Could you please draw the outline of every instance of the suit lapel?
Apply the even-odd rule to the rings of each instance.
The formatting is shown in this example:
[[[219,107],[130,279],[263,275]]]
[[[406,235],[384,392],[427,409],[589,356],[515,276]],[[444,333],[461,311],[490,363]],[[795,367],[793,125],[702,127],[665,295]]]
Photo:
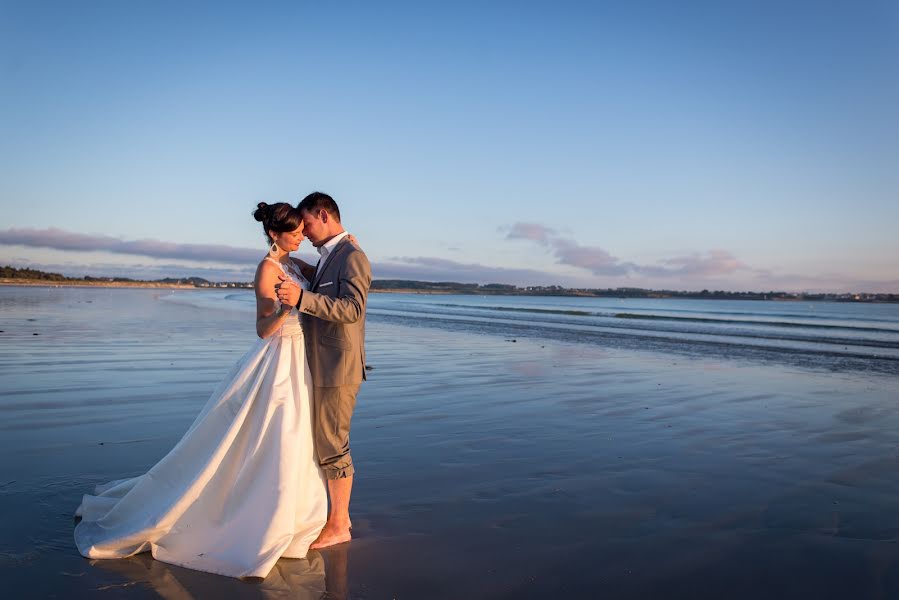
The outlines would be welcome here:
[[[337,253],[341,251],[344,245],[348,241],[345,236],[335,246],[324,261],[320,266],[315,275],[312,283],[310,287],[310,290],[314,291],[326,270],[329,266]]]

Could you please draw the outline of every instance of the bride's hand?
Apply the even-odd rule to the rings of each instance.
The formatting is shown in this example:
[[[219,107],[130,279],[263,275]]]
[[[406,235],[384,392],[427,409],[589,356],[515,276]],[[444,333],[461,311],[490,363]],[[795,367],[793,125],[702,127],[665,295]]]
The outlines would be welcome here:
[[[300,298],[300,288],[291,280],[282,274],[279,278],[281,282],[275,286],[278,299],[284,304],[290,306],[296,306]]]
[[[359,246],[358,240],[354,235],[350,233],[347,237],[348,240],[355,245]]]

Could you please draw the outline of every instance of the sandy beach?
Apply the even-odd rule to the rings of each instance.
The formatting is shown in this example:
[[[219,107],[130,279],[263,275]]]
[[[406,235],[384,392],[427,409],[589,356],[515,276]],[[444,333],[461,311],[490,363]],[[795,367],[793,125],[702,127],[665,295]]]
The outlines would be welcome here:
[[[282,560],[266,581],[248,583],[164,565],[145,556],[116,561],[87,561],[74,548],[72,511],[94,484],[144,472],[179,439],[218,381],[253,341],[253,319],[244,311],[167,300],[165,290],[1,288],[0,293],[0,429],[0,503],[7,518],[0,541],[0,563],[8,595],[17,598],[317,598],[322,597],[379,598],[889,598],[899,596],[899,478],[899,412],[895,408],[899,379],[889,368],[860,369],[857,362],[808,363],[715,352],[674,352],[649,344],[609,344],[510,326],[503,336],[500,320],[489,327],[406,321],[390,315],[388,294],[368,318],[369,381],[362,387],[353,428],[353,449],[358,471],[352,506],[357,540],[301,560]]]

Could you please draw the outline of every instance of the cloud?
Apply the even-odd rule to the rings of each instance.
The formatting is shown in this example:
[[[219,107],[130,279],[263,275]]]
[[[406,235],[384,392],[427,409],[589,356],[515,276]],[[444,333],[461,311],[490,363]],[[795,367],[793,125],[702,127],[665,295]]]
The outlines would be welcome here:
[[[712,250],[704,254],[696,253],[691,255],[664,260],[658,265],[641,265],[620,260],[601,247],[582,245],[572,239],[560,235],[553,229],[537,224],[520,222],[513,224],[509,229],[505,239],[533,241],[547,248],[556,259],[557,263],[587,270],[595,275],[610,276],[627,276],[631,275],[657,277],[695,277],[702,278],[729,275],[741,270],[752,270],[725,250]]]
[[[9,229],[0,231],[0,245],[16,245],[72,252],[102,251],[116,254],[155,259],[173,259],[205,263],[201,265],[177,264],[115,264],[111,262],[86,264],[76,261],[38,263],[27,259],[15,259],[8,262],[14,266],[35,268],[72,276],[120,276],[138,279],[153,279],[194,275],[214,280],[247,281],[253,278],[253,268],[265,250],[221,245],[197,244],[179,244],[150,239],[127,241],[109,236],[80,234],[55,228],[43,229]],[[513,269],[461,262],[435,257],[398,257],[383,261],[373,262],[372,267],[374,277],[382,279],[403,279],[476,283],[493,283],[584,286],[587,282],[530,269]],[[234,265],[234,268],[217,267],[209,263]]]
[[[544,245],[550,245],[552,239],[556,237],[556,231],[538,224],[517,222],[511,227],[507,235],[507,239],[521,239],[535,241]]]
[[[533,269],[515,269],[489,266],[476,263],[464,263],[447,259],[432,257],[394,257],[386,261],[372,263],[373,278],[378,279],[400,279],[434,281],[451,281],[465,283],[502,283],[518,285],[563,285],[577,287],[586,286],[585,282]]]
[[[398,279],[428,281],[450,281],[464,283],[503,283],[517,285],[562,285],[574,287],[588,287],[586,282],[529,269],[508,269],[431,257],[400,257],[372,263],[373,279]],[[255,266],[227,268],[211,266],[193,266],[181,264],[134,264],[61,262],[41,262],[23,258],[12,258],[1,263],[20,268],[32,268],[48,272],[60,273],[72,277],[95,276],[126,277],[134,279],[151,280],[169,277],[202,277],[212,281],[253,281]]]
[[[556,257],[559,264],[574,266],[588,270],[597,275],[625,275],[628,268],[602,248],[590,246],[583,246],[570,239],[561,236],[556,230],[534,223],[517,222],[508,229],[506,239],[532,241],[550,249]]]
[[[210,244],[180,244],[151,239],[127,241],[108,236],[75,233],[55,228],[43,229],[21,229],[11,228],[0,232],[0,244],[47,248],[66,251],[102,251],[118,254],[156,258],[237,264],[255,263],[259,261],[262,251],[257,249]]]
[[[549,241],[559,264],[569,265],[588,270],[596,275],[611,275],[616,276],[627,275],[629,268],[627,264],[621,262],[602,248],[593,246],[584,246],[563,238],[556,238]]]
[[[475,283],[504,283],[516,285],[559,285],[578,288],[615,287],[624,286],[663,289],[700,289],[713,286],[717,289],[802,291],[897,292],[899,282],[894,276],[882,280],[866,279],[834,273],[781,274],[747,265],[726,250],[718,249],[665,259],[655,264],[638,264],[621,260],[601,247],[582,245],[550,228],[530,223],[517,223],[505,230],[507,240],[523,240],[537,244],[553,256],[559,264],[580,268],[584,275],[558,274],[534,269],[498,267],[476,263],[465,263],[437,257],[403,256],[372,262],[373,276],[378,279],[402,279]],[[8,256],[3,261],[14,266],[25,266],[72,276],[123,276],[138,279],[153,279],[194,275],[217,281],[252,281],[254,267],[265,250],[210,244],[179,244],[150,239],[127,241],[108,236],[86,235],[53,228],[49,229],[0,229],[0,245],[48,248],[68,252],[38,263],[35,256]],[[88,264],[76,252],[104,251],[121,256],[148,258],[145,265],[137,258],[122,258],[123,264],[112,257]]]
[[[643,275],[689,277],[715,277],[729,275],[741,270],[752,271],[750,267],[740,261],[729,252],[721,249],[715,249],[704,253],[696,253],[686,256],[663,260],[662,264],[672,266],[666,267],[631,265],[633,270]]]
[[[526,240],[543,246],[556,260],[557,264],[575,267],[606,278],[602,285],[595,281],[582,287],[627,286],[679,289],[699,289],[713,284],[721,289],[766,290],[824,292],[828,291],[849,292],[863,291],[893,293],[899,286],[899,281],[892,279],[882,280],[864,279],[832,273],[828,274],[778,274],[766,269],[755,268],[740,260],[730,252],[720,248],[661,260],[655,264],[639,264],[619,259],[601,247],[581,245],[575,240],[560,234],[557,230],[534,223],[518,222],[504,229],[507,240]]]
[[[559,264],[581,268],[595,275],[621,277],[636,276],[672,278],[694,277],[703,278],[727,275],[748,267],[723,249],[664,260],[660,265],[641,265],[622,261],[600,247],[582,245],[541,224],[518,222],[509,228],[506,238],[512,240],[528,240],[549,249]],[[0,244],[48,248],[66,251],[101,251],[124,255],[238,265],[255,264],[260,258],[260,249],[208,244],[173,243],[152,239],[127,241],[109,236],[81,234],[55,228],[43,229],[11,229],[0,231]],[[401,257],[380,264],[383,277],[394,278],[450,279],[455,281],[548,284],[560,283],[560,277],[545,272],[527,269],[511,269],[425,257]],[[568,285],[578,285],[567,277]]]

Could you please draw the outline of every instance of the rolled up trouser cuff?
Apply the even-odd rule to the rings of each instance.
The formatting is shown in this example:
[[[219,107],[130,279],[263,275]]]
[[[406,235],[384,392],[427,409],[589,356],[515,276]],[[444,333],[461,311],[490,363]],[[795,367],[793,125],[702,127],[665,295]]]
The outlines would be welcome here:
[[[351,464],[343,469],[334,469],[323,466],[323,472],[328,480],[335,480],[348,478],[353,476],[355,472],[354,466]]]

